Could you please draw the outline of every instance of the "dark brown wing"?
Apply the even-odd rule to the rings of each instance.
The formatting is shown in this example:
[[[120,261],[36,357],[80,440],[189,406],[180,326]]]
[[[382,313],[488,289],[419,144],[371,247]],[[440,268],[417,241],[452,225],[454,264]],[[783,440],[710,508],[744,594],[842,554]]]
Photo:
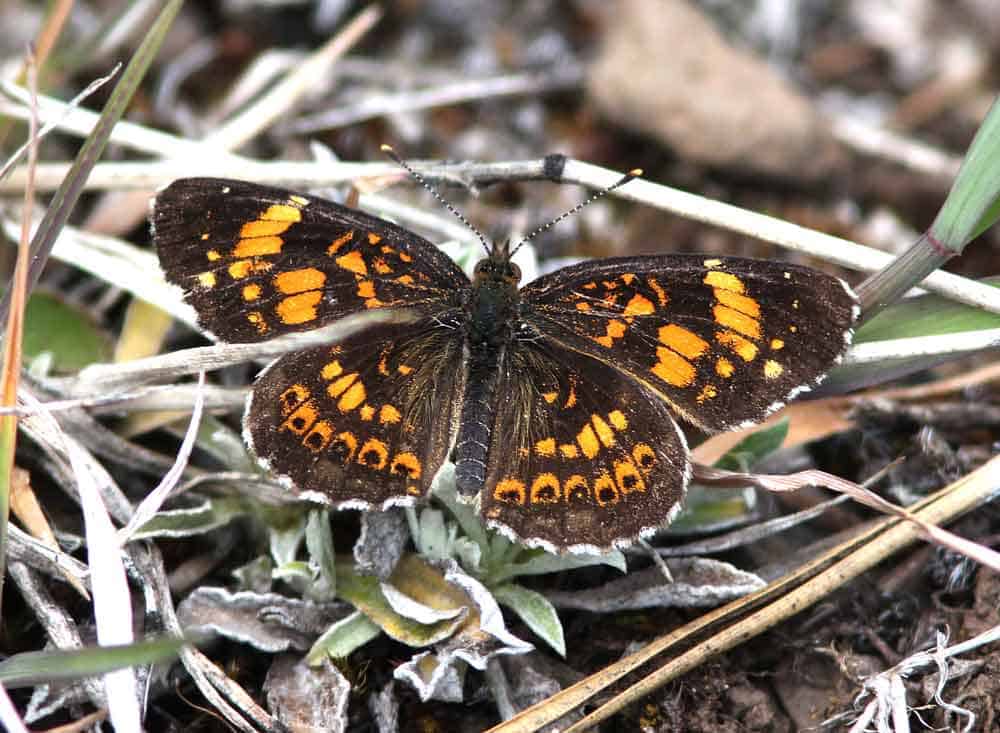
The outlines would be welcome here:
[[[612,367],[547,339],[539,342],[515,341],[507,350],[498,391],[500,395],[490,447],[485,487],[481,494],[481,514],[489,525],[531,546],[539,546],[551,551],[592,552],[632,543],[636,538],[668,522],[680,507],[690,472],[686,443],[666,404],[641,383]]]
[[[284,355],[258,376],[244,418],[244,436],[260,460],[306,495],[318,496],[338,507],[369,508],[409,503],[425,495],[449,448],[453,412],[460,397],[463,377],[461,331],[454,328],[454,314],[442,313],[433,319],[405,325],[376,325],[332,347],[321,347]]]
[[[521,290],[527,323],[545,336],[622,369],[651,387],[682,417],[705,430],[719,431],[757,422],[802,391],[818,383],[846,351],[859,310],[857,299],[845,283],[819,271],[782,262],[692,255],[669,255],[599,260],[565,268],[530,283]]]
[[[186,300],[196,309],[202,328],[229,342],[254,342],[286,333],[314,329],[353,312],[390,306],[413,306],[430,312],[457,302],[456,295],[469,286],[467,277],[447,256],[418,235],[365,213],[313,196],[241,181],[206,178],[176,180],[156,196],[152,215],[153,238],[166,278],[184,289]]]

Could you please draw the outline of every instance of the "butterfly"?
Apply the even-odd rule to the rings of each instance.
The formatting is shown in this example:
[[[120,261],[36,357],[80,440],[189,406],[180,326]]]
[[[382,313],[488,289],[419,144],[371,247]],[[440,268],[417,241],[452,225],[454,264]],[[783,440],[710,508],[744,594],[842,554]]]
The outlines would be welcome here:
[[[474,500],[485,523],[521,543],[555,552],[594,552],[625,546],[668,522],[681,507],[692,465],[678,419],[711,433],[756,423],[820,380],[847,350],[859,311],[858,299],[844,281],[807,267],[766,260],[681,254],[604,258],[562,268],[524,285],[508,243],[492,243],[470,278],[436,246],[406,228],[321,198],[244,181],[189,177],[173,182],[156,196],[152,217],[154,243],[166,278],[181,287],[205,330],[228,342],[254,342],[323,326],[345,316],[378,308],[407,312],[410,322],[375,324],[337,343],[288,352],[263,370],[254,383],[244,418],[244,434],[257,458],[299,494],[341,508],[383,509],[425,498],[440,467],[451,458],[459,495]]]

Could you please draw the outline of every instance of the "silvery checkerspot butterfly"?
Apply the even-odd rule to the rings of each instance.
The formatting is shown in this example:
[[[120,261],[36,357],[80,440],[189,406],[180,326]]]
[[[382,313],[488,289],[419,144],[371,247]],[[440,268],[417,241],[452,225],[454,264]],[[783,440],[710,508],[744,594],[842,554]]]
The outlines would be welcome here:
[[[601,259],[566,267],[519,287],[520,274],[507,244],[494,244],[470,280],[451,259],[419,235],[371,215],[313,196],[236,180],[192,178],[175,181],[157,195],[152,217],[155,244],[167,279],[183,288],[204,329],[229,342],[254,342],[318,327],[364,309],[406,309],[416,320],[405,325],[375,325],[335,344],[288,353],[263,370],[254,385],[245,416],[245,433],[256,456],[306,497],[319,497],[336,507],[383,508],[423,498],[445,460],[453,459],[459,494],[476,498],[485,523],[527,544],[555,551],[593,551],[624,545],[669,521],[680,505],[691,471],[686,441],[675,417],[712,433],[758,421],[821,379],[846,350],[859,309],[856,296],[842,280],[805,267],[772,261],[678,254]]]

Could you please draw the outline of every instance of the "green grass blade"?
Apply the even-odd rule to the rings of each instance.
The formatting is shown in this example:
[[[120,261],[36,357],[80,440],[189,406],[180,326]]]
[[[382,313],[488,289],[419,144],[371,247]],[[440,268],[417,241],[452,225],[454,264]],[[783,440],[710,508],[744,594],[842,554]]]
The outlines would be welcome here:
[[[168,661],[175,658],[186,640],[172,637],[119,646],[95,647],[73,650],[29,652],[14,655],[0,662],[0,681],[8,688],[24,687],[53,682],[77,680],[86,677],[98,676],[122,668]]]
[[[184,0],[169,0],[166,4],[125,69],[102,112],[96,125],[81,147],[68,174],[54,196],[33,238],[30,249],[31,263],[28,273],[28,293],[35,286],[59,233],[66,222],[82,191],[87,177],[104,150],[113,128],[121,118],[162,43]],[[0,321],[5,323],[10,306],[10,289],[8,288],[0,302]]]
[[[902,297],[906,292],[955,255],[959,254],[972,239],[991,225],[1000,213],[1000,106],[995,102],[972,142],[960,170],[946,199],[929,230],[887,267],[865,280],[856,290],[861,300],[864,320],[870,318]]]
[[[946,200],[930,229],[931,235],[943,246],[957,253],[979,232],[987,226],[1000,196],[1000,105],[995,101],[973,140],[960,170]]]

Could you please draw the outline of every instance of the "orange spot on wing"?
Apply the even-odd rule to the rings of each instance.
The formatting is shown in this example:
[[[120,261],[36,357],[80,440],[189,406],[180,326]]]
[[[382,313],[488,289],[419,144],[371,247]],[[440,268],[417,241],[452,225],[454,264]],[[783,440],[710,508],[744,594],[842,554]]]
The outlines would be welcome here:
[[[273,204],[257,218],[260,220],[267,220],[293,223],[301,220],[301,212],[298,207],[285,204]]]
[[[302,442],[306,448],[315,453],[322,451],[330,441],[333,435],[333,428],[332,424],[324,420],[319,420],[304,437]]]
[[[709,348],[708,342],[689,330],[675,324],[670,324],[660,328],[658,332],[658,336],[661,343],[689,359],[695,359],[703,355]]]
[[[283,392],[279,398],[279,402],[283,416],[288,416],[298,405],[307,400],[310,394],[309,390],[304,385],[298,384],[294,384]]]
[[[286,294],[295,294],[320,289],[325,285],[326,275],[318,269],[312,268],[303,268],[279,273],[274,278],[274,285],[279,292]]]
[[[353,433],[345,431],[337,435],[334,444],[334,450],[345,463],[349,462],[353,457],[357,448],[357,439]]]
[[[385,275],[391,273],[393,269],[383,258],[379,257],[374,260],[373,265],[376,272],[381,275]]]
[[[759,318],[760,314],[760,308],[758,302],[750,297],[719,288],[714,291],[715,296],[720,303],[753,318]]]
[[[554,403],[558,396],[558,392],[552,391],[554,392],[548,392],[541,394],[546,403],[550,404]]]
[[[217,281],[215,273],[211,272],[202,272],[197,277],[200,286],[207,289],[215,287]]]
[[[619,490],[612,477],[605,471],[598,478],[594,484],[594,496],[598,504],[603,507],[617,503],[620,499]]]
[[[268,326],[262,314],[258,311],[254,311],[247,314],[247,318],[248,322],[255,326],[258,332],[262,334],[268,332]]]
[[[257,220],[244,224],[241,228],[240,233],[240,237],[246,239],[277,235],[284,233],[291,226],[292,222],[288,221],[266,220]]]
[[[335,360],[324,365],[321,372],[322,378],[328,381],[340,376],[343,372],[343,368],[339,361]]]
[[[313,321],[317,316],[316,306],[320,302],[322,295],[320,291],[313,290],[295,295],[288,296],[278,303],[275,311],[283,324],[291,325]]]
[[[367,266],[363,257],[359,252],[355,250],[335,259],[336,264],[344,269],[355,273],[362,276],[367,275]]]
[[[557,503],[560,499],[560,487],[558,479],[554,474],[546,472],[537,476],[533,482],[530,493],[530,503]]]
[[[231,253],[233,257],[244,258],[259,256],[276,254],[280,253],[283,245],[283,239],[278,236],[259,236],[251,238],[239,240]]]
[[[631,459],[627,459],[614,462],[615,481],[623,494],[645,491],[646,487],[645,483],[638,469]]]
[[[252,270],[253,264],[251,260],[240,260],[229,265],[228,270],[229,276],[235,280],[243,279],[248,276]]]
[[[494,500],[503,503],[523,505],[526,501],[527,497],[525,484],[519,480],[507,478],[500,481],[496,484],[493,493]]]
[[[419,479],[421,475],[422,465],[420,461],[414,453],[407,452],[397,454],[394,458],[390,466],[390,475],[404,474],[414,480]]]
[[[608,348],[612,347],[615,339],[623,337],[627,331],[627,323],[612,318],[606,325],[606,335],[593,338],[596,342]]]
[[[374,245],[381,241],[382,237],[376,233],[372,232],[368,232],[367,237],[369,244]]]
[[[759,339],[761,335],[759,322],[741,312],[720,304],[713,306],[713,314],[717,323],[722,326],[730,329],[750,338]]]
[[[337,405],[341,412],[348,412],[356,408],[362,404],[366,397],[366,390],[362,381],[359,380],[350,386],[340,399]]]
[[[582,312],[586,312],[591,310],[591,304],[585,301],[580,301],[575,304],[575,309]]]
[[[735,369],[733,363],[724,357],[720,357],[716,360],[715,370],[718,375],[724,378],[730,378],[733,374]]]
[[[554,438],[550,437],[539,441],[535,445],[535,450],[536,454],[545,457],[551,457],[555,455],[556,446]]]
[[[715,386],[708,384],[702,388],[695,400],[700,404],[717,396],[718,392]]]
[[[657,299],[660,306],[666,306],[668,302],[667,294],[663,288],[654,277],[647,278],[647,283],[657,296]]]
[[[361,407],[359,413],[362,420],[368,422],[372,420],[374,416],[375,412],[374,408],[370,405],[366,404]]]
[[[335,255],[342,247],[346,243],[352,240],[354,236],[354,231],[348,231],[348,232],[337,238],[327,247],[327,254],[331,256]]]
[[[608,416],[611,423],[614,428],[619,431],[625,430],[628,426],[628,422],[624,414],[618,410],[613,410]]]
[[[385,466],[388,459],[388,450],[384,442],[374,438],[366,441],[358,453],[357,460],[358,463],[378,471],[382,470]]]
[[[644,474],[648,474],[651,471],[658,461],[655,451],[647,444],[643,443],[639,443],[632,449],[632,456],[636,463]]]
[[[594,458],[600,450],[600,444],[596,435],[592,427],[588,424],[577,434],[577,441],[584,455],[588,458]]]
[[[351,373],[346,375],[341,376],[327,386],[327,393],[332,398],[337,398],[350,387],[351,384],[357,379],[358,375],[357,373]]]
[[[606,447],[611,447],[615,444],[614,432],[608,424],[598,414],[592,414],[591,420],[597,435],[601,443]]]
[[[714,288],[719,288],[741,294],[744,292],[744,286],[741,280],[737,276],[721,271],[713,270],[705,274],[703,282],[708,285]]]
[[[754,344],[733,331],[722,331],[715,334],[716,341],[725,346],[731,349],[746,362],[752,361],[756,358],[758,350],[755,344]]]
[[[644,296],[640,294],[635,294],[626,305],[624,311],[624,315],[629,316],[647,315],[655,312],[655,308],[652,302]]]
[[[221,258],[221,254],[216,250],[209,250],[206,254],[208,261],[213,262],[217,261]],[[203,235],[203,238],[207,238],[208,235]]]
[[[305,434],[318,418],[318,410],[313,402],[307,401],[301,405],[289,415],[279,428],[281,430],[287,430],[300,436]]]
[[[577,501],[589,502],[590,496],[590,489],[587,480],[582,476],[578,474],[574,474],[565,482],[564,491],[564,499],[566,502]]]
[[[375,292],[374,283],[370,280],[365,280],[358,283],[357,294],[359,297],[366,298],[375,298]]]
[[[569,459],[578,458],[579,452],[576,445],[572,444],[560,444],[559,450],[563,457]]]
[[[784,371],[784,367],[776,361],[769,359],[765,361],[763,369],[765,378],[771,380],[780,377]]]
[[[674,351],[663,347],[657,347],[658,362],[651,368],[652,372],[661,379],[671,385],[681,387],[686,387],[692,384],[696,375],[696,370],[694,366]]]
[[[398,409],[391,405],[387,404],[381,407],[379,414],[379,422],[382,424],[394,424],[399,422],[401,418],[401,415]]]

